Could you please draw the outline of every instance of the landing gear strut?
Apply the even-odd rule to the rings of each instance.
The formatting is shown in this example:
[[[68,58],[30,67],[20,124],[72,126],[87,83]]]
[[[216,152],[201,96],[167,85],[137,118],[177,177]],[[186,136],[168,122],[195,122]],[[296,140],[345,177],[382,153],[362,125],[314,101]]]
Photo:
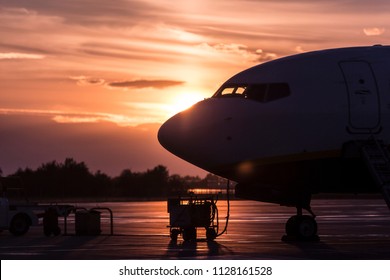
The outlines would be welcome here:
[[[303,215],[302,211],[302,207],[297,206],[297,215],[290,217],[286,224],[286,235],[282,236],[282,240],[287,242],[292,241],[318,241],[319,239],[317,232],[317,224],[315,220],[315,215],[312,211],[310,207],[304,207],[311,215]]]

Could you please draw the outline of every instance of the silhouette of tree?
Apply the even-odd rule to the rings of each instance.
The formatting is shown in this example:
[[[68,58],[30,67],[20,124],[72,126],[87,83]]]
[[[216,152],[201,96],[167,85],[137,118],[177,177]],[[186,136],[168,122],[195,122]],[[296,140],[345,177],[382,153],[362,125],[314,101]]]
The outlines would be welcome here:
[[[159,165],[144,172],[133,172],[129,169],[124,169],[119,176],[112,178],[101,172],[100,170],[92,174],[87,166],[84,162],[78,162],[71,158],[66,158],[62,164],[55,161],[51,161],[43,164],[35,170],[29,168],[19,169],[11,176],[16,176],[20,178],[24,185],[27,195],[33,198],[103,198],[105,199],[123,197],[121,198],[138,198],[145,197],[150,198],[161,197],[165,197],[169,195],[182,194],[186,193],[189,188],[198,188],[203,186],[207,186],[207,181],[198,177],[188,176],[182,177],[176,174],[170,176],[167,167]],[[210,180],[213,175],[207,175]]]
[[[105,197],[107,200],[110,196],[114,195],[112,193],[112,188],[113,182],[112,178],[98,170],[94,175],[94,181],[93,185],[94,189],[94,193],[96,197]]]
[[[167,195],[168,191],[168,183],[169,173],[166,167],[161,165],[157,166],[151,170],[147,170],[146,174],[144,176],[144,180],[145,194],[152,197],[153,196],[158,196]]]
[[[114,196],[137,196],[137,195],[136,191],[131,187],[135,184],[135,179],[136,175],[132,173],[130,169],[124,169],[121,173],[119,177],[115,178],[114,187],[115,188],[114,192]]]
[[[186,187],[186,179],[176,174],[173,175],[171,175],[168,180],[168,195],[181,195],[186,193],[188,189],[188,187]]]

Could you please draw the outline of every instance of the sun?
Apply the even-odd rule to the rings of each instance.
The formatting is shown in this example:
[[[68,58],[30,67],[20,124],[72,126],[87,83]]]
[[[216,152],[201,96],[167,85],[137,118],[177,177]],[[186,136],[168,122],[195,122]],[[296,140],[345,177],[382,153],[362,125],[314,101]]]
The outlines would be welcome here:
[[[169,106],[169,113],[172,115],[176,114],[189,108],[196,103],[204,99],[204,96],[199,93],[193,92],[185,92],[187,93],[183,93],[176,95]]]

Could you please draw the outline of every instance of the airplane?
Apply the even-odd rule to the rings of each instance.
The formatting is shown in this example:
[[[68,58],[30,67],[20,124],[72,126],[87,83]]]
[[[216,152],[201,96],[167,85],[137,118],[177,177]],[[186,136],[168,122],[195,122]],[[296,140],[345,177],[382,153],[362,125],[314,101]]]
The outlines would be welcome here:
[[[241,198],[273,203],[296,208],[297,213],[288,219],[285,227],[287,240],[318,240],[318,226],[310,205],[312,195],[322,193],[381,193],[390,209],[390,158],[386,141],[390,141],[390,46],[375,45],[371,46],[337,48],[296,54],[266,62],[245,70],[228,79],[212,96],[173,116],[162,125],[158,132],[158,140],[163,147],[177,156],[207,171],[236,182],[235,196]],[[304,216],[303,209],[310,213]]]

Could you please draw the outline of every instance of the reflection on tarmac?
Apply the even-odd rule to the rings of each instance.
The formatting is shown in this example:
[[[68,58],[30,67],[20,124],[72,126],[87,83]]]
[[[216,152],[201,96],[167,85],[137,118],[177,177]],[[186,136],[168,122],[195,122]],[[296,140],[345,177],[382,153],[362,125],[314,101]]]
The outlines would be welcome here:
[[[180,242],[170,241],[167,248],[167,259],[174,257],[175,258],[181,259],[214,258],[218,258],[218,256],[229,255],[233,256],[234,252],[229,249],[229,248],[222,245],[216,241],[210,241],[202,240],[204,241],[192,242]]]
[[[114,236],[109,236],[109,219],[102,214],[102,224],[103,234],[99,236],[75,236],[72,231],[74,227],[74,218],[70,217],[68,221],[68,231],[71,235],[52,237],[44,237],[42,227],[33,227],[25,236],[15,237],[5,231],[0,234],[0,259],[390,259],[390,212],[382,199],[339,199],[337,200],[314,200],[312,205],[317,217],[319,229],[320,241],[304,243],[298,242],[285,243],[281,241],[286,220],[295,213],[294,209],[266,203],[240,200],[232,201],[228,231],[213,242],[202,240],[195,242],[184,242],[180,236],[176,242],[171,241],[167,226],[169,222],[166,202],[139,202],[79,204],[88,209],[96,206],[109,207],[114,211]],[[220,224],[224,225],[225,201],[219,201]],[[205,235],[203,229],[199,229],[198,236],[202,239]]]

